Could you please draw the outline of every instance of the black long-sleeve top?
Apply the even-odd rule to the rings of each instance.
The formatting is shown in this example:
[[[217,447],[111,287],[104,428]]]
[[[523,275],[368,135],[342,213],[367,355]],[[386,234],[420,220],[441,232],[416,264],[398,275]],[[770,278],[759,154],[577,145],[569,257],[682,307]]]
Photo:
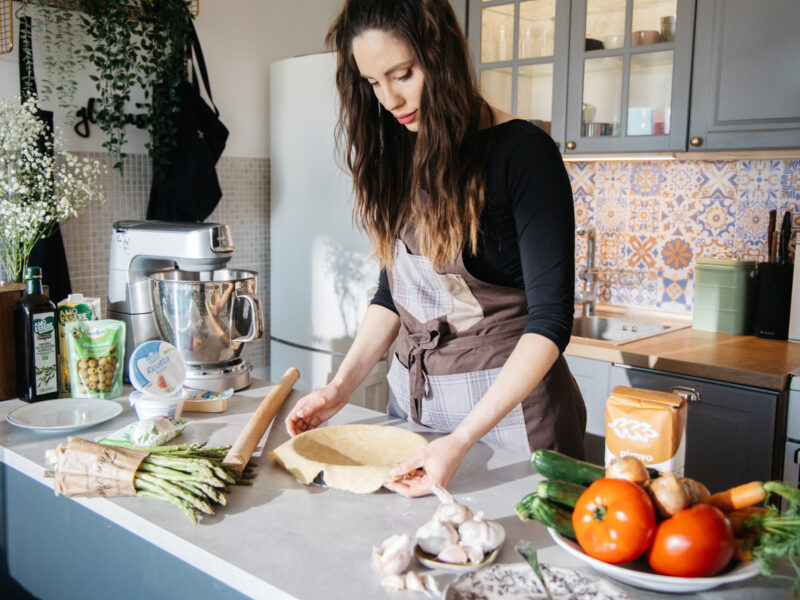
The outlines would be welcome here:
[[[540,334],[553,341],[562,353],[569,341],[573,319],[574,285],[574,211],[571,185],[559,152],[551,138],[537,127],[526,121],[515,119],[480,132],[491,145],[487,166],[487,200],[481,217],[478,251],[473,255],[467,248],[463,252],[463,260],[470,274],[482,281],[526,290],[528,317],[524,332]],[[378,290],[371,302],[397,312],[391,297],[386,269],[380,273]]]

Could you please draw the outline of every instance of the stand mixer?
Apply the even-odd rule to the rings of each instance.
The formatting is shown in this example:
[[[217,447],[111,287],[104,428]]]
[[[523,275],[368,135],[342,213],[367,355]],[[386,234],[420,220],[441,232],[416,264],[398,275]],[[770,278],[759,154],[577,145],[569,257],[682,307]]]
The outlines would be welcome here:
[[[108,297],[108,317],[126,322],[126,359],[135,347],[147,340],[163,339],[178,347],[187,366],[185,386],[220,392],[231,387],[238,390],[250,385],[250,368],[240,356],[244,343],[260,338],[263,332],[261,302],[255,294],[256,273],[249,271],[233,271],[225,268],[233,255],[234,247],[228,226],[211,223],[181,223],[127,220],[114,223],[111,238]],[[127,359],[124,374],[127,381]]]

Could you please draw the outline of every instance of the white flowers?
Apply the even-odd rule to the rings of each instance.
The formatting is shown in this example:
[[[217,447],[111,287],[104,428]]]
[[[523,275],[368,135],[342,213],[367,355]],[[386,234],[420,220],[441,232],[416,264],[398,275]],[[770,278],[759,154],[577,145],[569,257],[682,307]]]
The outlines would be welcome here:
[[[11,281],[20,281],[29,255],[39,238],[49,235],[59,223],[76,216],[90,205],[104,200],[97,181],[104,168],[99,162],[89,159],[81,159],[67,152],[60,152],[51,157],[52,144],[47,140],[45,124],[37,117],[38,101],[33,97],[21,105],[0,97],[0,268]]]

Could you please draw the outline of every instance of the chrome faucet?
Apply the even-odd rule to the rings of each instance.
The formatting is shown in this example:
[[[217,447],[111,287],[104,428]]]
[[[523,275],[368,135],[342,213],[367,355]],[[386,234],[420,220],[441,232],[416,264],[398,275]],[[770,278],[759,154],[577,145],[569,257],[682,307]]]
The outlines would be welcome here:
[[[595,310],[597,298],[596,280],[595,259],[596,246],[595,237],[595,229],[591,227],[578,227],[576,231],[577,235],[585,235],[587,239],[587,251],[586,268],[579,273],[579,277],[584,281],[583,290],[577,293],[575,300],[581,305],[583,316],[589,316],[593,314]]]

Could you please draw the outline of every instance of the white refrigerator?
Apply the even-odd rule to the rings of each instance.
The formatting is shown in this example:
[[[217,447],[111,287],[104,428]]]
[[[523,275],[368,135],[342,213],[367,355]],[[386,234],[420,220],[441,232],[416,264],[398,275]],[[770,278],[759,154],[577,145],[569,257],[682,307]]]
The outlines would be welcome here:
[[[367,237],[354,225],[352,180],[337,157],[334,135],[338,114],[338,100],[335,88],[335,54],[323,53],[282,60],[271,64],[270,78],[270,380],[277,381],[290,365],[299,368],[300,378],[295,387],[304,391],[316,389],[329,382],[354,338],[369,301],[376,289],[379,271],[377,261],[369,258],[371,249]],[[384,356],[350,399],[352,403],[383,411],[388,400],[387,360]]]

